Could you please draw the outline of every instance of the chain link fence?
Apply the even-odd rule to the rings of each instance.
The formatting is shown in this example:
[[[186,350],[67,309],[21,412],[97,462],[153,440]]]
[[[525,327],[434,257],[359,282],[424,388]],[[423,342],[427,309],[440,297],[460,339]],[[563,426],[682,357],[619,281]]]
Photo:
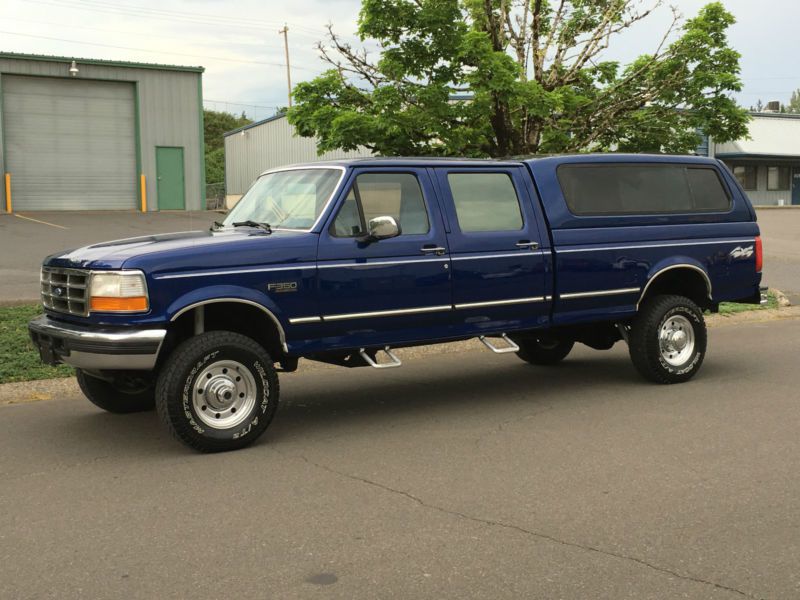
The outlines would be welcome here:
[[[211,183],[206,185],[206,210],[225,210],[225,202],[226,194],[224,182],[219,182],[217,183]]]

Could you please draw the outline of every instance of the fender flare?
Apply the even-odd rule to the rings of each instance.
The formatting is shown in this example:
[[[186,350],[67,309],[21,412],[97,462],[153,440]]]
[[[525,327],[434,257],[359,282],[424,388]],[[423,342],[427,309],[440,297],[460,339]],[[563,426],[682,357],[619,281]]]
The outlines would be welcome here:
[[[681,262],[667,265],[653,271],[648,279],[637,301],[636,306],[637,311],[648,290],[652,283],[658,279],[662,274],[675,269],[687,268],[695,271],[701,274],[705,283],[707,292],[707,296],[710,301],[713,301],[713,290],[711,281],[709,276],[705,269],[698,265],[691,262]]]
[[[171,315],[170,322],[176,321],[179,317],[193,309],[204,305],[227,302],[245,304],[260,309],[274,324],[278,332],[280,345],[284,351],[288,353],[288,349],[284,327],[277,315],[274,306],[267,307],[266,303],[272,304],[265,295],[264,299],[268,302],[258,301],[262,298],[253,299],[241,297],[244,295],[253,296],[253,290],[242,290],[244,294],[228,286],[224,286],[225,294],[214,293],[215,287],[196,290],[176,300],[169,308]],[[217,292],[222,291],[216,288]]]

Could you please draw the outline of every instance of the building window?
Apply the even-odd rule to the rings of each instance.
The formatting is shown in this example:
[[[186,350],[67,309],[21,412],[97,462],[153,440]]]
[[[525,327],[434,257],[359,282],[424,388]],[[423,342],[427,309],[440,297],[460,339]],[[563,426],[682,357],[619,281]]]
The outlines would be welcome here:
[[[739,165],[733,167],[733,174],[744,189],[749,191],[757,189],[757,167],[754,165]]]
[[[790,190],[790,171],[789,167],[784,167],[768,167],[767,185],[767,189],[771,191],[786,190]]]

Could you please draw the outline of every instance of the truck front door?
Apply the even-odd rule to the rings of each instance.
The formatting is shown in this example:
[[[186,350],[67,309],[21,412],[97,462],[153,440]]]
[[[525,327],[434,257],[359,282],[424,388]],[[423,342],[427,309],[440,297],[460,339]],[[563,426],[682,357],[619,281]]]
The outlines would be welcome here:
[[[347,193],[321,233],[318,254],[319,299],[322,319],[320,324],[326,348],[385,345],[447,336],[452,310],[447,239],[430,178],[426,169],[409,167],[395,168],[355,168],[349,179]],[[392,216],[400,226],[401,234],[396,237],[368,243],[361,241],[370,220],[382,216]]]

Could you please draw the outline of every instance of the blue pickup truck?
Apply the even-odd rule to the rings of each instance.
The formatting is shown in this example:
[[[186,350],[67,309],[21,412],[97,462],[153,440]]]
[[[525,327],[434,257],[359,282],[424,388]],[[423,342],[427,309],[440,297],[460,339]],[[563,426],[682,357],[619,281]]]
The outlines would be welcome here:
[[[97,244],[47,257],[41,270],[41,295],[46,314],[29,323],[31,336],[45,362],[74,365],[82,391],[98,407],[120,413],[156,408],[169,430],[189,447],[208,452],[240,448],[259,438],[273,418],[279,401],[278,372],[296,371],[300,357],[348,367],[399,368],[395,348],[476,338],[494,353],[512,353],[534,365],[554,365],[566,357],[576,341],[602,351],[624,340],[636,369],[647,379],[664,384],[685,382],[698,372],[706,352],[705,310],[715,311],[721,301],[760,303],[762,250],[755,212],[735,178],[716,160],[692,157],[608,154],[546,157],[521,161],[437,159],[364,159],[299,165],[263,173],[225,219],[209,230],[150,236]]]

